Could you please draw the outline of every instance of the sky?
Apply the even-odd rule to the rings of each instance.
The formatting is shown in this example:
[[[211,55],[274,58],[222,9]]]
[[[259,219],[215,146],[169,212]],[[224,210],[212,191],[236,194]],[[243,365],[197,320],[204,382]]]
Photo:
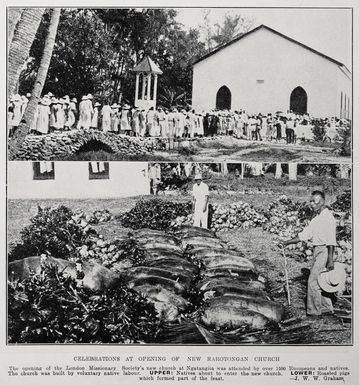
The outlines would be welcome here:
[[[186,29],[193,28],[198,28],[204,24],[203,17],[206,9],[210,9],[210,18],[211,24],[221,23],[226,13],[238,14],[254,20],[252,29],[258,26],[264,24],[308,46],[341,62],[351,69],[352,33],[352,21],[351,10],[341,9],[302,9],[300,8],[292,9],[238,8],[181,8],[176,9],[178,13],[177,17],[177,21],[183,24]]]

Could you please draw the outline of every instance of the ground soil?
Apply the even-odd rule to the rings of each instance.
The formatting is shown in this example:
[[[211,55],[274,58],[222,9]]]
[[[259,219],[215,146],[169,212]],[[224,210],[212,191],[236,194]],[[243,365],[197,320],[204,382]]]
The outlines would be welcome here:
[[[330,143],[308,142],[287,145],[284,140],[280,142],[270,142],[250,141],[229,136],[190,140],[186,146],[182,145],[181,149],[166,151],[156,151],[152,154],[140,155],[126,155],[118,153],[111,153],[104,150],[83,152],[70,155],[61,159],[69,161],[78,160],[91,161],[89,160],[113,161],[117,160],[148,161],[186,161],[207,162],[238,161],[274,162],[280,159],[282,163],[292,161],[296,162],[319,163],[351,163],[351,157],[339,156],[336,151],[340,145],[336,143]]]
[[[291,300],[291,305],[289,306],[285,288],[284,257],[280,249],[274,244],[272,235],[259,228],[235,229],[226,232],[220,232],[218,236],[226,241],[233,247],[243,252],[245,256],[253,261],[259,271],[269,282],[269,290],[276,301],[280,301],[287,309],[287,318],[293,317],[302,319],[302,324],[310,326],[303,335],[300,344],[351,344],[351,324],[344,324],[340,319],[325,317],[319,320],[312,320],[306,317],[305,308],[306,282],[312,260],[302,260],[296,255],[287,251],[286,255],[288,266],[289,284]],[[8,200],[8,248],[10,249],[20,240],[22,228],[30,223],[30,219],[36,209],[37,205],[50,206],[62,204],[73,209],[81,209],[88,213],[101,209],[107,209],[115,216],[132,208],[139,199],[153,199],[153,196],[96,200],[92,199],[80,200]],[[247,193],[242,193],[238,186],[231,186],[236,190],[234,195],[218,188],[224,182],[219,178],[212,180],[213,188],[210,199],[211,203],[229,203],[241,200],[262,208],[267,207],[271,201],[283,194],[294,200],[303,200],[308,199],[308,190],[323,180],[316,178],[304,178],[298,183],[288,183],[284,185],[279,182],[271,184],[271,190],[264,194],[258,190],[258,186],[263,186],[264,182],[260,183],[260,178],[255,178],[240,184],[247,189]],[[105,238],[115,238],[127,233],[128,229],[122,227],[118,220],[114,220],[94,226],[99,233],[103,234]],[[333,192],[328,194],[328,203],[332,202],[338,194],[350,187],[350,181],[342,181],[338,187],[333,179]],[[161,196],[162,199],[177,201],[191,199],[185,191],[176,193],[175,195]],[[338,301],[335,306],[340,308],[347,306],[345,298]]]
[[[328,143],[309,143],[311,142],[292,144],[287,144],[283,141],[278,143],[274,142],[249,141],[226,136],[208,140],[198,140],[190,141],[188,147],[183,148],[178,151],[164,152],[155,152],[159,157],[168,161],[191,161],[204,162],[239,161],[276,162],[279,158],[282,162],[295,161],[293,162],[322,163],[337,163],[341,162],[348,163],[351,161],[351,157],[339,157],[335,151],[339,146],[338,144]]]

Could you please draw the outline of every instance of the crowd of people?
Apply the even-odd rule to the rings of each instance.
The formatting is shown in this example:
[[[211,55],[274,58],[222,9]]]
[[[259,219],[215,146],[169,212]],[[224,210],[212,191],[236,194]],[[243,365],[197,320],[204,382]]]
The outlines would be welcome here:
[[[156,109],[152,107],[147,110],[134,106],[104,103],[96,102],[91,94],[84,95],[79,103],[75,97],[71,98],[67,95],[61,98],[56,97],[50,92],[40,99],[30,130],[34,134],[46,134],[50,132],[78,129],[92,129],[132,136],[151,137],[188,138],[222,135],[228,135],[252,141],[272,141],[276,142],[285,140],[287,144],[295,143],[298,139],[313,140],[313,120],[308,114],[302,115],[295,114],[291,111],[252,115],[243,110],[230,111],[226,110],[221,111],[215,110],[204,112],[199,112],[189,107],[185,109],[175,107],[168,109],[160,106]],[[31,95],[22,96],[18,94],[11,98],[8,110],[8,119],[11,135],[21,121]],[[347,124],[347,120],[331,117],[321,122],[325,129],[324,140],[332,141],[336,139],[339,127]]]

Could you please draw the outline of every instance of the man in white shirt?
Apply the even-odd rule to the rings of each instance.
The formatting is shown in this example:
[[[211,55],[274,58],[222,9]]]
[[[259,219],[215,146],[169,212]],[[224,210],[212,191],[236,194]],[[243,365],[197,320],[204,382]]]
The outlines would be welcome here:
[[[194,217],[194,226],[199,227],[208,228],[208,204],[209,190],[208,185],[202,182],[202,176],[198,173],[195,177],[195,183],[193,187],[193,195],[195,200]]]
[[[333,256],[336,243],[336,223],[333,215],[325,205],[325,197],[323,192],[315,190],[312,194],[310,203],[316,215],[309,224],[298,236],[290,240],[283,242],[283,247],[302,241],[306,241],[311,240],[314,246],[313,263],[308,280],[307,297],[307,314],[316,317],[326,313],[333,314],[333,307],[331,299],[323,294],[318,283],[318,278],[321,272],[333,270],[334,266]]]

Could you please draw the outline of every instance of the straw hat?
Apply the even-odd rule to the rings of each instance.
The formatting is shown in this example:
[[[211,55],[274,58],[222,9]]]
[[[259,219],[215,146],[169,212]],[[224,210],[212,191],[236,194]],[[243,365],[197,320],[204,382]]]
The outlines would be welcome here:
[[[87,99],[93,99],[92,93],[91,95],[90,92],[87,96]]]
[[[111,108],[119,108],[120,106],[116,103],[115,103],[111,105]]]
[[[76,99],[75,97],[71,99],[72,102],[77,103],[77,97]]]
[[[94,105],[94,107],[99,107],[102,105],[98,102],[97,101]]]
[[[59,100],[57,98],[53,97],[51,99],[51,104],[58,104],[59,102]]]
[[[52,97],[54,97],[54,94],[50,92],[49,91],[47,95],[51,98]]]
[[[202,175],[200,174],[196,174],[194,178],[196,180],[202,180]]]
[[[344,290],[345,286],[345,281],[346,277],[345,266],[343,263],[336,262],[334,265],[334,269],[330,271],[325,271],[320,274],[318,278],[318,283],[321,289],[326,292],[331,293]]]
[[[123,109],[130,109],[130,106],[128,104],[124,104],[122,108]]]
[[[88,96],[87,95],[83,95],[85,96],[82,96],[81,100],[84,101],[84,100],[88,100]]]

